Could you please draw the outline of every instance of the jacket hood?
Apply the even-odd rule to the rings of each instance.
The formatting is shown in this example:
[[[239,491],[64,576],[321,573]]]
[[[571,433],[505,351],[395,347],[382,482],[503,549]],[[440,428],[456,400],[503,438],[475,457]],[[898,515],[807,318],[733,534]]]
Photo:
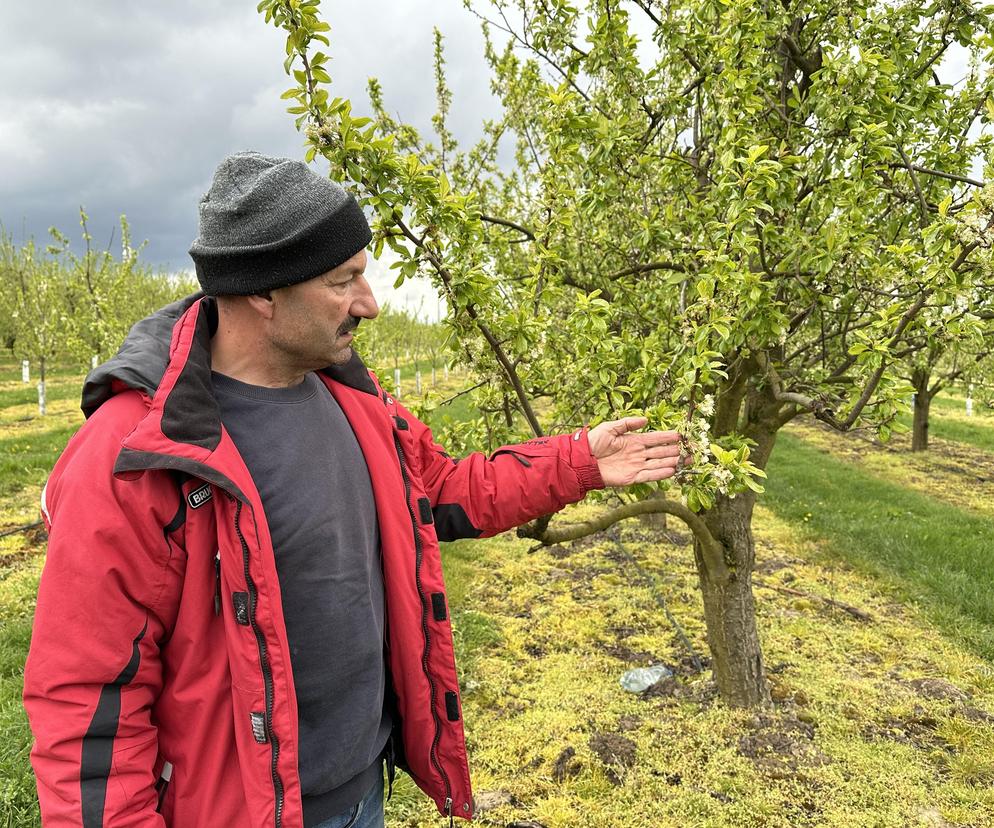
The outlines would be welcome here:
[[[213,298],[198,292],[166,305],[133,325],[124,342],[114,357],[91,371],[85,378],[80,407],[87,418],[116,393],[125,388],[131,388],[153,397],[160,385],[173,356],[175,325],[198,301],[206,318],[206,342],[201,335],[197,356],[188,356],[206,364],[209,370],[209,338],[217,329],[217,305]],[[331,365],[321,372],[344,384],[376,395],[377,390],[363,362],[353,349],[352,359],[342,365]]]
[[[80,407],[87,419],[116,392],[115,383],[141,391],[151,397],[159,385],[169,362],[173,328],[180,317],[197,301],[205,296],[199,292],[167,305],[133,325],[116,355],[90,372],[85,379]],[[216,309],[211,301],[212,311],[212,331],[216,326]]]

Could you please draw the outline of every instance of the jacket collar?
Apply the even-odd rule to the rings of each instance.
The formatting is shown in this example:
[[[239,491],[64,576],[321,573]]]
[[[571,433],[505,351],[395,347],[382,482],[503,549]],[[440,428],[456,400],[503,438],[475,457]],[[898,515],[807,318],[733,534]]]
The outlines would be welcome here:
[[[195,296],[165,308],[158,319],[153,314],[139,332],[140,342],[134,343],[135,329],[117,356],[99,376],[90,375],[84,390],[83,410],[92,405],[90,413],[122,384],[136,389],[151,397],[149,412],[125,439],[115,467],[115,473],[151,468],[174,468],[216,482],[241,497],[240,488],[232,482],[231,465],[238,471],[245,469],[221,424],[220,411],[212,386],[210,340],[217,327],[217,306],[212,297]],[[354,351],[348,363],[326,367],[320,372],[332,380],[378,397],[376,386],[358,355]],[[184,305],[185,309],[174,323],[167,349],[161,337],[163,321]]]

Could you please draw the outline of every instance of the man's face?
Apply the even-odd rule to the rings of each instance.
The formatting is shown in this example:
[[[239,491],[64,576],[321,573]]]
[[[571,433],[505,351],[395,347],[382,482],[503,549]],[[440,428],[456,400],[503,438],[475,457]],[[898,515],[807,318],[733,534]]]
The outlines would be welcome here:
[[[367,258],[363,249],[350,259],[327,273],[298,284],[272,291],[274,306],[270,338],[273,345],[286,356],[289,364],[304,370],[316,370],[332,364],[343,364],[352,357],[352,333],[362,319],[373,319],[378,313],[378,307],[364,275]]]

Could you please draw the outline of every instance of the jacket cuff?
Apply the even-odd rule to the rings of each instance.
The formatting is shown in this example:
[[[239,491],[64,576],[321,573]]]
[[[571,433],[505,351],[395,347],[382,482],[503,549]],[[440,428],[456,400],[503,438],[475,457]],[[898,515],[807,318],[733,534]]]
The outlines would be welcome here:
[[[584,492],[605,487],[596,458],[592,455],[589,444],[588,435],[589,428],[585,426],[573,432],[569,437],[569,461],[578,476],[579,482]]]

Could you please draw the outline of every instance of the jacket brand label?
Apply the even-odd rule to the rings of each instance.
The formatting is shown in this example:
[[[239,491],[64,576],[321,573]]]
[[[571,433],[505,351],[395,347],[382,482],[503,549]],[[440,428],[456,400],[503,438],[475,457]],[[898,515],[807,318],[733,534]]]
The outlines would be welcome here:
[[[187,500],[191,508],[196,509],[202,506],[212,499],[212,490],[210,484],[206,484],[191,492],[188,496]]]

